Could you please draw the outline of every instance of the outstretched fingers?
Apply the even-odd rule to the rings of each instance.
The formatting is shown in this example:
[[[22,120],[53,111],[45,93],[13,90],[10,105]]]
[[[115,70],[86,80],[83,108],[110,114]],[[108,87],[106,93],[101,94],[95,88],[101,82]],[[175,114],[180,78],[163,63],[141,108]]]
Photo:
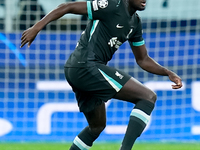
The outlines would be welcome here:
[[[21,42],[21,44],[20,48],[22,48],[28,41],[25,39],[24,38]]]
[[[22,34],[21,40],[21,44],[20,48],[21,48],[28,42],[26,36],[27,35],[25,30]]]
[[[31,44],[35,38],[38,32],[36,32],[38,31],[33,29],[35,28],[30,28],[26,30],[22,33],[21,42],[21,44],[20,48],[24,46],[24,45],[28,43],[28,47],[30,47]]]

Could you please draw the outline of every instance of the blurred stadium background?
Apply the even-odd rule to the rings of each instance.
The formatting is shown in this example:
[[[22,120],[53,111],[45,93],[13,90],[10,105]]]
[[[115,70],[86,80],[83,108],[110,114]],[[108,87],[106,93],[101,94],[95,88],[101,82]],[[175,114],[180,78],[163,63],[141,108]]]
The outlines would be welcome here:
[[[71,142],[74,138],[87,124],[83,114],[79,113],[76,103],[75,97],[73,93],[65,80],[63,66],[70,54],[74,49],[82,31],[87,23],[87,16],[67,15],[58,20],[53,22],[44,28],[37,37],[30,48],[19,48],[22,31],[29,27],[46,14],[60,4],[67,1],[63,0],[0,0],[0,141],[7,142],[14,141],[21,142],[40,141],[45,142],[54,141]],[[114,56],[109,65],[122,69],[137,79],[156,92],[158,96],[158,100],[150,122],[143,134],[137,141],[154,141],[159,142],[164,141],[168,142],[173,141],[200,142],[200,8],[200,1],[194,0],[147,0],[147,10],[139,13],[143,22],[144,36],[149,55],[161,64],[179,74],[182,78],[184,85],[181,90],[171,90],[171,83],[167,77],[158,76],[145,72],[137,66],[128,44],[124,43]],[[97,141],[121,141],[133,106],[132,104],[123,102],[113,99],[107,103],[107,127]]]

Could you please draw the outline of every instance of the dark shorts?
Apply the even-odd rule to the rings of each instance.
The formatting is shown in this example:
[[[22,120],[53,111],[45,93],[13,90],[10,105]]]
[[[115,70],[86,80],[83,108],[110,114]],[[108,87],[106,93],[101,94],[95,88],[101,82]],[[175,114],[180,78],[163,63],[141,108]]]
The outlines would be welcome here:
[[[92,110],[103,102],[105,102],[114,97],[114,96],[124,85],[131,77],[131,76],[117,69],[109,67],[105,65],[101,64],[97,64],[96,66],[81,68],[65,68],[65,76],[68,82],[72,87],[72,88],[75,93],[79,108],[81,112],[88,112]]]

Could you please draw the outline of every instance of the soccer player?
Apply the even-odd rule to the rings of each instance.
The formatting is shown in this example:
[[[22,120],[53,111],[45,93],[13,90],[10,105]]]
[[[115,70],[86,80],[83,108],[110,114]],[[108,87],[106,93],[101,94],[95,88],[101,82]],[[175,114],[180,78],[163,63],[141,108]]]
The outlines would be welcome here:
[[[178,75],[155,62],[147,53],[144,40],[142,36],[142,28],[141,21],[136,11],[141,11],[145,9],[146,5],[146,0],[93,0],[95,1],[77,2],[73,2],[62,4],[49,13],[32,27],[23,32],[21,39],[21,48],[27,43],[30,46],[35,37],[42,28],[50,22],[70,13],[75,14],[87,15],[90,20],[85,30],[82,34],[73,53],[70,56],[65,65],[65,77],[75,93],[80,111],[84,113],[89,125],[82,130],[75,138],[71,147],[70,150],[88,150],[104,129],[106,125],[106,117],[105,102],[112,98],[117,99],[135,104],[130,114],[130,118],[126,132],[120,148],[120,150],[131,150],[132,147],[136,139],[140,136],[148,122],[149,121],[151,112],[153,111],[156,100],[156,94],[131,76],[119,70],[106,65],[120,45],[126,41],[129,42],[137,63],[141,68],[151,73],[164,76],[168,76],[171,81],[175,83],[172,87],[174,89],[178,89],[182,87],[181,79]]]

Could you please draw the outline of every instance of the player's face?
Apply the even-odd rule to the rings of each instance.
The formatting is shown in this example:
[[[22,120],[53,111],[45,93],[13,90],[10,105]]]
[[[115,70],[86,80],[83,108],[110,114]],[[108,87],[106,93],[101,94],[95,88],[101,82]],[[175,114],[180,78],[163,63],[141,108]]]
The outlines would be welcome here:
[[[145,9],[146,5],[146,0],[129,0],[129,4],[133,9],[141,11]]]

